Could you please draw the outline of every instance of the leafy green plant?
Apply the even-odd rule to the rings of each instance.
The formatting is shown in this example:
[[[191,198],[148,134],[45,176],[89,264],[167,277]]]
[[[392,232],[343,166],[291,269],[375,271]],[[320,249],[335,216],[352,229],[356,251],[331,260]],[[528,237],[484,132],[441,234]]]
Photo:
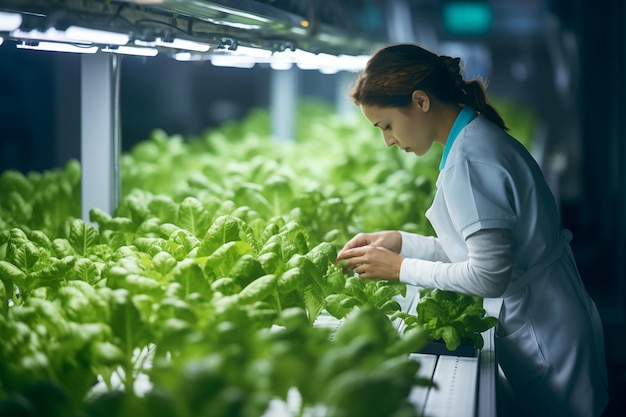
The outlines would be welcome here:
[[[402,312],[394,314],[395,318],[403,319],[408,328],[419,327],[429,332],[429,338],[433,341],[442,340],[449,351],[454,351],[463,343],[468,343],[479,349],[484,346],[483,332],[496,325],[497,321],[495,317],[484,316],[485,311],[482,305],[482,298],[438,289],[420,289],[420,297],[416,307],[417,311],[416,317]]]
[[[418,322],[418,317],[402,313],[396,298],[407,294],[404,284],[363,280],[344,273],[334,262],[338,246],[358,231],[394,228],[430,233],[431,229],[423,215],[433,196],[438,158],[409,158],[397,151],[380,152],[380,135],[359,119],[340,118],[327,106],[310,103],[302,106],[295,141],[278,146],[269,135],[268,111],[254,111],[247,120],[210,131],[198,138],[184,138],[155,129],[149,138],[121,157],[123,197],[112,214],[92,207],[89,222],[80,219],[80,165],[73,160],[62,170],[24,175],[8,170],[0,178],[0,232],[0,414],[43,407],[68,415],[120,417],[140,414],[178,416],[217,415],[260,416],[272,398],[287,400],[287,392],[296,389],[302,398],[299,414],[323,405],[334,416],[363,415],[365,406],[370,416],[414,415],[406,399],[411,386],[430,383],[414,377],[420,364],[407,358],[433,334]],[[324,310],[344,322],[337,333],[312,325]],[[147,377],[152,385],[142,396],[137,393],[138,383]],[[372,403],[379,395],[362,400],[362,392],[381,392],[386,401]],[[408,327],[401,335],[391,325],[399,317]],[[93,391],[96,377],[104,389]],[[480,317],[481,311],[468,308],[466,312]]]

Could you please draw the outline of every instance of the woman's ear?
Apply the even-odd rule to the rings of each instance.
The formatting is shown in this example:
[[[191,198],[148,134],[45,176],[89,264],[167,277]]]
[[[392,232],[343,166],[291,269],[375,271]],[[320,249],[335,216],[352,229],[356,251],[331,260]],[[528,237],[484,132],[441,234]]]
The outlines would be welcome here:
[[[430,107],[430,99],[428,95],[422,90],[415,90],[412,94],[412,98],[413,104],[418,106],[423,112],[428,112],[428,111]]]

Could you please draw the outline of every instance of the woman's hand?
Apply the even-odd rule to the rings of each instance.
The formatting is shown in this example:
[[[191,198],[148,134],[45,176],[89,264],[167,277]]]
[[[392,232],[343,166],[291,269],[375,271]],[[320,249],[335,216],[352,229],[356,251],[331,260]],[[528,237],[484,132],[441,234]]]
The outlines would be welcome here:
[[[338,258],[342,256],[342,252],[349,249],[365,246],[373,246],[385,248],[393,252],[398,253],[400,252],[402,245],[402,235],[397,231],[380,231],[382,232],[368,233],[359,233],[345,244],[338,254]]]
[[[400,269],[403,258],[390,250],[383,247],[367,245],[346,249],[342,249],[337,258],[337,262],[345,261],[345,267],[354,270],[362,279],[376,279],[399,280]]]
[[[402,237],[398,231],[383,231],[372,233],[360,233],[346,243],[344,247],[339,251],[336,262],[345,261],[345,267],[354,270],[363,279],[373,278],[395,280],[399,280],[400,266],[403,259],[398,255],[402,246]]]

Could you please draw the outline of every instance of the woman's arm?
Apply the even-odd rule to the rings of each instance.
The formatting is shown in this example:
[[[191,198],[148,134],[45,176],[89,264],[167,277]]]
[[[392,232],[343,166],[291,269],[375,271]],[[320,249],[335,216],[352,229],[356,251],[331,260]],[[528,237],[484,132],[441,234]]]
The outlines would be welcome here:
[[[409,284],[429,288],[435,288],[480,296],[487,298],[493,298],[501,296],[508,286],[512,272],[512,246],[511,231],[507,229],[485,229],[470,235],[466,240],[468,251],[468,261],[449,263],[419,259],[405,258],[400,267],[400,281]],[[402,253],[405,250],[403,241]]]
[[[405,258],[416,258],[433,261],[450,262],[447,256],[436,237],[430,236],[425,236],[418,234],[399,231],[402,238],[401,245],[401,250],[398,254]]]

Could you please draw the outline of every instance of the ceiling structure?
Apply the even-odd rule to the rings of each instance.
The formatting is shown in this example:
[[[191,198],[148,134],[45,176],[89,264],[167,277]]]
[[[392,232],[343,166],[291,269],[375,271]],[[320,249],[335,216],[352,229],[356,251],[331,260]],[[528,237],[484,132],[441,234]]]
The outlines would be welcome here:
[[[0,36],[6,41],[35,44],[42,41],[65,42],[80,46],[97,46],[115,48],[128,45],[152,47],[165,54],[186,50],[195,52],[218,53],[237,50],[241,46],[279,52],[298,49],[315,54],[320,53],[354,55],[368,54],[383,41],[384,20],[381,1],[348,1],[340,2],[319,0],[315,2],[286,1],[220,0],[30,0],[0,0]],[[66,29],[76,27],[90,29],[125,36],[120,43],[107,44],[109,37],[98,40],[89,36],[64,38]],[[17,27],[6,26],[11,17],[20,21]],[[372,30],[372,16],[379,19],[378,30]],[[301,8],[301,4],[310,5],[315,3],[316,7]],[[207,47],[194,46],[191,41]]]

